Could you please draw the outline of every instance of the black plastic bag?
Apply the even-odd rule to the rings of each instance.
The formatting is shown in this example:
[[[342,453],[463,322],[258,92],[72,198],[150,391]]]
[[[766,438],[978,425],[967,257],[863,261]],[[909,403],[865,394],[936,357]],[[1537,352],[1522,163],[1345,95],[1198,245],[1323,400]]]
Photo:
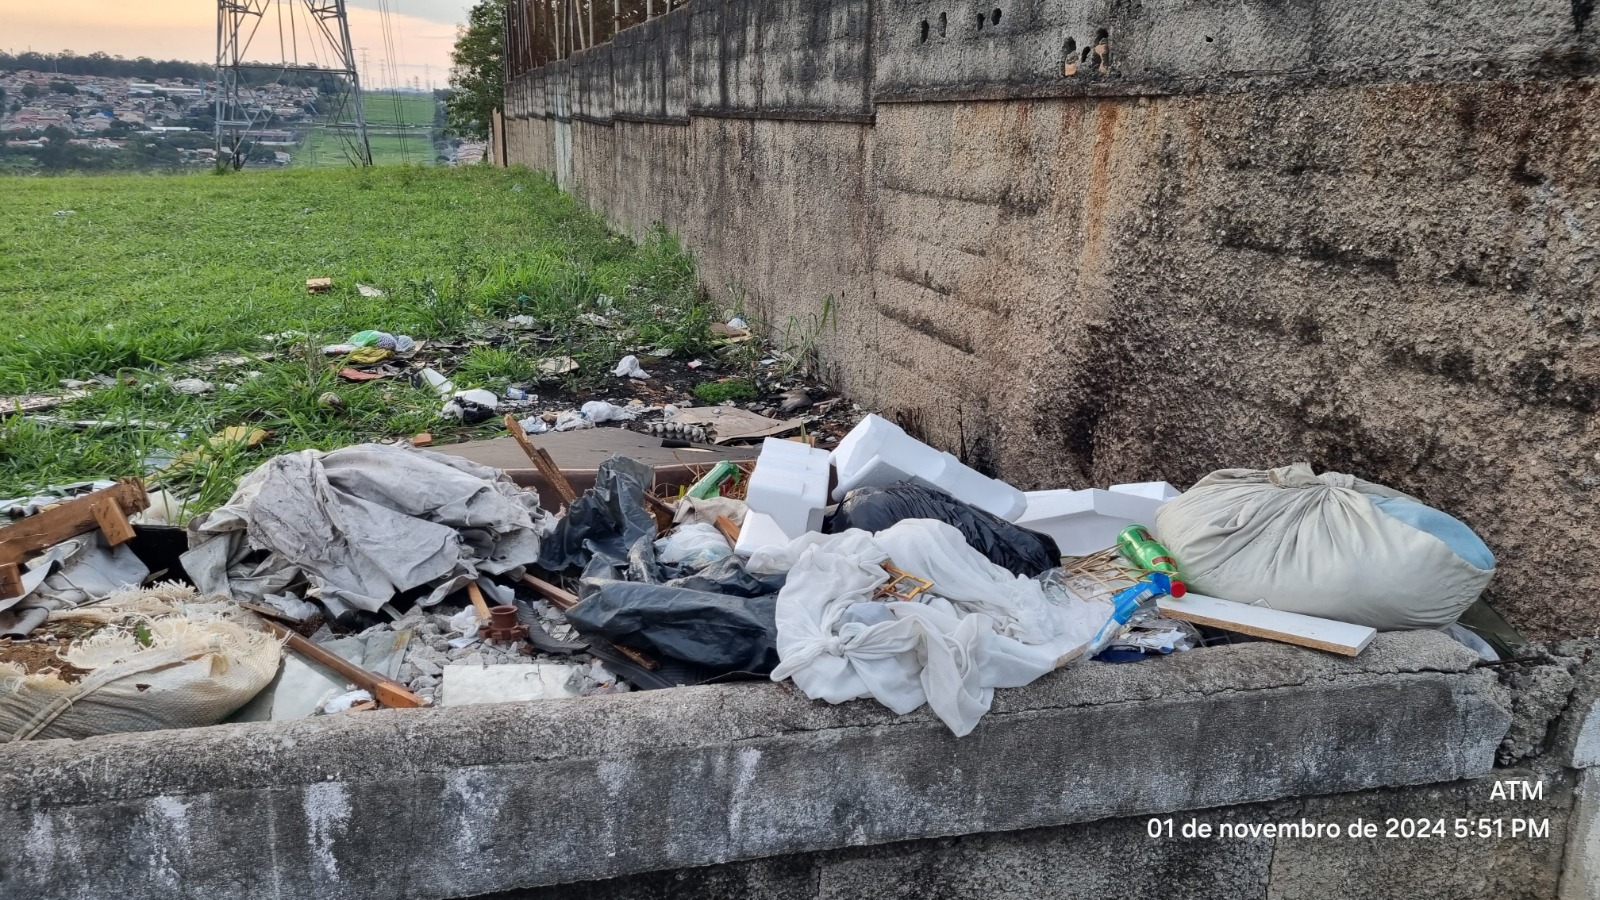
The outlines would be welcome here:
[[[942,490],[906,481],[886,488],[864,487],[850,492],[824,527],[824,532],[832,534],[855,528],[875,533],[906,519],[933,519],[952,525],[961,531],[967,543],[994,563],[1024,577],[1034,577],[1060,565],[1061,554],[1053,538],[1015,525],[957,499]]]
[[[637,538],[624,557],[605,552],[595,554],[583,572],[579,587],[580,603],[565,616],[581,633],[598,636],[657,655],[662,661],[683,664],[688,683],[699,683],[730,673],[765,675],[777,665],[775,610],[776,593],[783,585],[785,576],[759,576],[746,572],[739,558],[731,556],[700,566],[678,566],[659,562],[651,534]]]
[[[777,664],[775,613],[776,596],[739,597],[655,584],[615,581],[603,584],[565,615],[580,632],[599,635],[623,645],[666,658],[692,663],[718,674],[737,672],[768,674]]]
[[[654,469],[648,465],[623,456],[613,456],[599,466],[594,487],[585,492],[558,522],[552,534],[546,537],[541,546],[539,566],[557,573],[571,566],[585,566],[596,552],[625,557],[629,549],[641,536],[655,537],[657,527],[653,516],[646,510],[644,497],[654,482]]]

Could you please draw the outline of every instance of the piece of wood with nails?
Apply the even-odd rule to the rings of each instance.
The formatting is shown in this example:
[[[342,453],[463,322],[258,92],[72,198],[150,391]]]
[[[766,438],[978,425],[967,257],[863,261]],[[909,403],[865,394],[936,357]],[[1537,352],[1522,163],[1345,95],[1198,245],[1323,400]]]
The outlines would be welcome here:
[[[0,600],[21,595],[20,565],[30,555],[82,534],[104,528],[108,544],[115,546],[130,541],[135,534],[126,516],[149,508],[149,499],[139,479],[125,479],[113,487],[70,500],[0,528],[0,566],[19,566],[19,574],[13,580],[0,568]]]
[[[354,664],[268,618],[261,619],[269,632],[285,640],[289,649],[333,671],[356,686],[369,692],[380,705],[393,708],[418,708],[428,706],[428,701],[415,694],[398,682]]]
[[[139,479],[125,479],[113,487],[70,500],[0,528],[0,563],[21,563],[27,555],[53,546],[78,535],[101,528],[97,510],[100,503],[113,501],[124,516],[148,509],[149,499]]]

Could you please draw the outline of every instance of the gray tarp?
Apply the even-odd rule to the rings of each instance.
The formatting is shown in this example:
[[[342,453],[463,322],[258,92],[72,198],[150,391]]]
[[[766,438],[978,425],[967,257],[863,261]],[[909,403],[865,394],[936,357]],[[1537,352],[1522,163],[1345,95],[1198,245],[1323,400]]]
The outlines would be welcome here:
[[[228,503],[190,524],[190,550],[181,558],[186,571],[202,592],[230,594],[241,601],[261,602],[265,595],[303,587],[337,618],[352,608],[375,612],[400,592],[428,586],[433,590],[418,603],[431,606],[478,574],[501,575],[538,561],[541,538],[552,525],[535,492],[520,489],[498,471],[463,459],[402,447],[366,444],[325,453],[308,450],[273,458],[246,477]]]

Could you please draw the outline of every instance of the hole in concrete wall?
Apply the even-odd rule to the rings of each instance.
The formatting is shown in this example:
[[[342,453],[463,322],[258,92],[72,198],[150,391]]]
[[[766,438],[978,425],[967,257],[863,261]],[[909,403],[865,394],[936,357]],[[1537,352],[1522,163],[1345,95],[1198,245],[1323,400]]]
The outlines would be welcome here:
[[[977,30],[981,31],[985,24],[987,17],[984,13],[980,12],[976,15]]]
[[[1213,37],[1211,36],[1207,36],[1203,39],[1208,43],[1212,43],[1213,41]]]
[[[996,7],[991,14],[991,24],[996,25],[1000,23],[1002,16],[1002,10]]]
[[[920,43],[925,43],[929,40],[930,25],[927,20],[922,20],[920,24]]]
[[[941,12],[939,16],[939,36],[942,38],[946,36],[947,30],[947,13]]]
[[[1103,73],[1109,72],[1110,65],[1109,32],[1103,28],[1097,31],[1093,51],[1098,72]]]
[[[1072,77],[1077,74],[1079,62],[1077,55],[1078,50],[1076,42],[1073,38],[1069,37],[1062,43],[1062,73],[1064,77]]]

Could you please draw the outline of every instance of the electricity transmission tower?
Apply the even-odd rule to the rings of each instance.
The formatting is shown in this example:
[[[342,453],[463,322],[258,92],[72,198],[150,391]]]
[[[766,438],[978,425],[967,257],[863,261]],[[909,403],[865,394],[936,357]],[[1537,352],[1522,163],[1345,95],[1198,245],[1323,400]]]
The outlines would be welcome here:
[[[235,170],[243,166],[242,144],[267,130],[276,110],[258,94],[258,88],[284,81],[315,84],[315,99],[306,104],[317,129],[335,133],[347,159],[355,166],[371,166],[372,159],[360,79],[350,35],[345,0],[218,0],[215,112],[215,141],[219,159],[228,152]],[[252,46],[269,47],[275,36],[279,62],[262,61]],[[315,135],[306,135],[306,146],[315,145]]]

